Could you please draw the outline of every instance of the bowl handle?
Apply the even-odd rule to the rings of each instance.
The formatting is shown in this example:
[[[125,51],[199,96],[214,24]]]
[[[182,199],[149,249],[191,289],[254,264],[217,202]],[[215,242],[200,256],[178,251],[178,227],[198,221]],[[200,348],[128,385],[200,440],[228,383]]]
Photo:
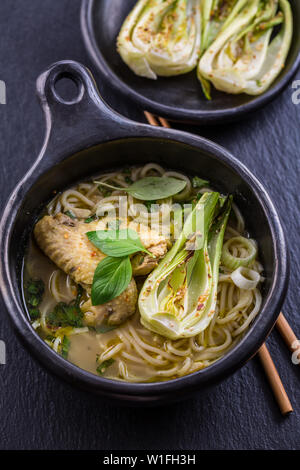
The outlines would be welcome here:
[[[37,78],[37,93],[45,114],[46,122],[46,134],[42,152],[44,161],[47,160],[47,164],[52,165],[72,153],[100,142],[128,136],[128,126],[132,128],[133,122],[112,110],[103,100],[100,95],[91,72],[83,65],[74,61],[62,61],[54,63]],[[62,78],[71,79],[77,86],[77,96],[69,101],[60,96],[56,89],[56,83]],[[140,126],[137,122],[133,126]],[[47,153],[47,159],[44,158]]]

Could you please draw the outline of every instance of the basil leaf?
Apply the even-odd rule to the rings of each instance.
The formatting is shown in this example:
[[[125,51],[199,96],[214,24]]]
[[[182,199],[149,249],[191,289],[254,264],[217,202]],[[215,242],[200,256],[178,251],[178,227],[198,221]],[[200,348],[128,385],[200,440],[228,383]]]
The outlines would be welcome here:
[[[186,181],[179,179],[171,177],[145,177],[135,182],[129,186],[125,188],[120,188],[113,186],[109,184],[96,181],[99,185],[100,192],[102,186],[116,190],[124,191],[130,194],[135,198],[139,200],[150,201],[163,199],[177,194],[183,190],[186,186]]]
[[[147,200],[149,201],[163,199],[177,194],[183,190],[186,186],[186,182],[182,180],[170,177],[145,177],[135,182],[130,186],[125,189],[130,194],[137,199],[142,200]]]
[[[126,289],[130,282],[132,277],[132,269],[129,257],[117,258],[108,256],[99,263],[95,271],[94,275],[91,295],[92,305],[101,305],[117,297]]]
[[[115,360],[111,358],[107,360],[102,362],[96,369],[99,375],[103,375],[107,368],[111,366],[115,361]]]
[[[192,184],[193,188],[201,188],[206,186],[209,185],[209,181],[202,179],[197,176],[194,176],[192,180]]]
[[[152,255],[149,251],[144,248],[138,235],[134,230],[128,229],[124,229],[120,230],[100,231],[86,232],[86,234],[89,240],[103,253],[109,256],[114,257],[121,257],[128,256],[135,253],[142,251]]]

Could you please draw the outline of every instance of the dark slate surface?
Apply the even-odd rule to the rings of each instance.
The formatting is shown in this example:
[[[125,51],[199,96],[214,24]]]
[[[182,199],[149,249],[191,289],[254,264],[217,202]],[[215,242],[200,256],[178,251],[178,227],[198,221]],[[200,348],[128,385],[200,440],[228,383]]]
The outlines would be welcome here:
[[[24,349],[15,335],[2,303],[0,305],[0,338],[7,343],[7,365],[0,367],[0,449],[247,449],[300,449],[300,368],[291,364],[290,355],[276,331],[272,333],[268,343],[296,412],[285,418],[281,417],[258,360],[254,359],[220,386],[211,390],[208,396],[195,398],[183,403],[159,409],[129,409],[109,406],[96,397],[73,389],[48,373]],[[79,20],[80,0],[1,0],[0,31],[0,79],[5,80],[7,87],[7,106],[0,105],[0,147],[1,169],[0,176],[1,208],[15,184],[34,160],[42,142],[44,126],[42,114],[35,97],[35,79],[50,63],[62,59],[78,60],[94,69],[87,55],[81,38]],[[291,102],[292,90],[290,85],[278,100],[246,121],[213,129],[186,129],[209,137],[226,147],[247,164],[254,173],[259,176],[276,202],[286,228],[289,246],[293,247],[291,283],[284,311],[296,332],[300,334],[298,303],[300,279],[298,265],[300,257],[299,230],[299,187],[300,107]],[[104,96],[112,106],[131,118],[143,120],[142,113],[104,87],[96,73],[97,81]]]

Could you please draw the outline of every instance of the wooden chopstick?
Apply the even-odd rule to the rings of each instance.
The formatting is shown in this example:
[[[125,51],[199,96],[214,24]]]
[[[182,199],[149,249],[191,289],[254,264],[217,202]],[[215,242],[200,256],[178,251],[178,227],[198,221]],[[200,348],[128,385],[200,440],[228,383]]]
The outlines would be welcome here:
[[[277,328],[282,337],[286,343],[286,344],[292,353],[297,352],[300,354],[300,345],[299,341],[291,327],[284,316],[282,312],[281,312],[277,320],[276,325]]]
[[[155,126],[159,126],[161,123],[162,127],[168,128],[172,128],[171,127],[169,123],[166,119],[162,117],[158,117],[156,118],[153,114],[148,112],[149,111],[144,111],[144,114],[149,124]]]
[[[269,382],[277,402],[282,414],[285,415],[293,411],[291,403],[285,390],[277,370],[269,352],[265,344],[263,344],[258,352],[260,359]],[[294,333],[282,313],[281,312],[277,322],[277,326],[280,332],[290,349],[294,351],[292,347],[293,342],[297,339]],[[159,124],[166,128],[171,128],[170,124],[165,118],[159,117],[156,118],[153,114],[144,110],[144,114],[147,120],[150,125],[159,126]],[[300,345],[299,350],[300,352]]]
[[[286,392],[274,363],[269,352],[265,343],[261,347],[258,352],[260,359],[275,397],[279,407],[282,414],[285,415],[293,411],[293,408]]]

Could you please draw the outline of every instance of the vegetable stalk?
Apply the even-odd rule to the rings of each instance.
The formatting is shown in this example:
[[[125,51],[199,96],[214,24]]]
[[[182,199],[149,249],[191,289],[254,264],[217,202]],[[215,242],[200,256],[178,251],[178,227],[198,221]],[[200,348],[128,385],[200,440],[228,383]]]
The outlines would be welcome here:
[[[222,26],[219,33],[202,56],[198,66],[198,77],[201,82],[209,81],[219,90],[234,94],[245,93],[252,95],[258,95],[267,90],[283,68],[292,40],[293,25],[291,8],[288,0],[248,0],[245,5],[239,0]],[[207,32],[205,42],[209,43]]]
[[[150,330],[172,339],[176,339],[193,336],[206,329],[212,319],[216,304],[219,267],[225,229],[231,208],[231,197],[224,202],[216,192],[204,194],[186,221],[179,238],[165,258],[148,277],[141,291],[139,298],[139,307],[142,324]],[[215,218],[215,212],[219,213]]]
[[[158,75],[163,76],[169,76],[183,74],[195,68],[199,59],[201,42],[201,12],[199,0],[139,0],[126,19],[118,36],[117,45],[118,51],[126,64],[138,75],[152,79],[156,79]]]

